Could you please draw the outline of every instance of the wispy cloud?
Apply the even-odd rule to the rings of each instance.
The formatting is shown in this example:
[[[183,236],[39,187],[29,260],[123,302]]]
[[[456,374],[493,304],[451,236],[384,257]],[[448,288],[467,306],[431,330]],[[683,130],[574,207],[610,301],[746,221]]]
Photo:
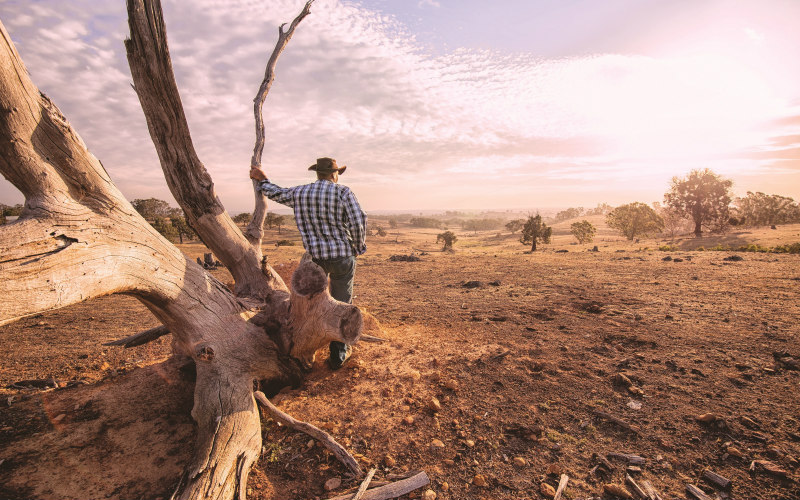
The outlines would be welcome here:
[[[343,181],[352,185],[367,208],[431,207],[441,202],[455,207],[474,202],[483,206],[522,205],[535,194],[541,205],[564,203],[565,183],[571,183],[583,197],[593,184],[598,202],[610,199],[626,176],[657,195],[678,165],[701,167],[749,144],[765,144],[776,135],[773,127],[759,126],[780,117],[786,105],[771,92],[770,84],[735,58],[709,58],[699,54],[671,58],[616,54],[552,59],[486,50],[456,49],[443,54],[430,52],[396,19],[339,0],[317,0],[279,61],[276,81],[263,109],[268,128],[264,164],[273,179],[287,185],[309,181],[305,167],[318,156],[333,156],[351,167]],[[169,197],[130,80],[122,42],[126,32],[124,5],[116,1],[28,2],[5,0],[3,18],[37,84],[56,101],[128,197]],[[165,2],[165,13],[174,68],[197,151],[214,177],[218,194],[231,211],[251,210],[246,173],[255,138],[251,104],[277,36],[277,26],[298,14],[302,1],[200,0],[193,2]],[[440,7],[437,1],[422,0],[417,7]],[[452,192],[432,196],[421,188]]]

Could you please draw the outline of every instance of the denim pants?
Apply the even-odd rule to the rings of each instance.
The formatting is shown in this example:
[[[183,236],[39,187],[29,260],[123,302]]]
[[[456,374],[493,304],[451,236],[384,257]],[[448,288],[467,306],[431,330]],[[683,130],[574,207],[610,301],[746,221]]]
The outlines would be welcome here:
[[[331,259],[313,259],[313,262],[320,266],[330,277],[330,293],[333,298],[344,303],[351,303],[353,292],[353,284],[356,265],[356,259],[354,255],[346,257]]]
[[[355,256],[348,256],[348,257],[329,259],[313,259],[313,262],[320,266],[330,277],[330,293],[333,298],[341,302],[348,303],[352,302],[354,276],[356,265],[356,260]],[[332,341],[329,347],[331,360],[338,359],[343,362],[346,358],[346,352],[347,348],[346,344],[336,341]]]

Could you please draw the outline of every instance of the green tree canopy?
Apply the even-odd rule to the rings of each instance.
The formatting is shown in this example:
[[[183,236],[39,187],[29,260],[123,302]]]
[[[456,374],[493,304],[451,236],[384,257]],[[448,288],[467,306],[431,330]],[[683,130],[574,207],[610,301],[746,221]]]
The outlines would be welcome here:
[[[664,196],[665,204],[677,211],[679,214],[692,219],[695,225],[694,234],[699,237],[704,227],[712,231],[722,231],[727,225],[730,218],[730,210],[732,181],[721,177],[709,169],[692,170],[685,178],[673,177],[669,191]]]
[[[583,244],[592,242],[596,232],[596,228],[587,220],[583,220],[571,224],[571,234],[577,239],[579,243]]]
[[[800,219],[800,208],[792,198],[778,195],[770,195],[760,192],[747,192],[746,197],[736,199],[736,213],[740,223],[753,226],[782,224],[799,221]]]
[[[639,236],[662,232],[664,224],[662,219],[649,205],[639,202],[632,203],[620,206],[611,211],[606,217],[606,222],[610,227],[619,231],[630,241]]]
[[[537,242],[545,244],[549,244],[551,240],[552,228],[547,226],[543,221],[541,215],[537,214],[536,216],[529,216],[523,227],[520,242],[524,244],[531,244],[531,252],[536,251],[537,246]]]
[[[451,231],[447,231],[438,235],[437,236],[437,243],[442,242],[443,244],[443,251],[452,249],[453,245],[457,240],[457,236]]]
[[[166,218],[174,216],[183,216],[181,209],[170,207],[167,201],[154,198],[150,198],[148,199],[134,199],[131,203],[133,206],[146,220],[151,221],[158,217]]]
[[[513,235],[517,231],[521,230],[523,227],[525,222],[524,219],[516,219],[512,220],[505,224],[505,228],[509,230]]]

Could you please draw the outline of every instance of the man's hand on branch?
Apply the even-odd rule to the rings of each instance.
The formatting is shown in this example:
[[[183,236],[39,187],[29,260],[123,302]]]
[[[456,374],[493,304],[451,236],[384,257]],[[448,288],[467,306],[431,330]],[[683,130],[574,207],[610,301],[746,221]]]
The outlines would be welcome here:
[[[259,181],[268,179],[267,178],[267,176],[265,172],[260,168],[251,166],[250,171],[249,177],[252,179],[259,180]]]

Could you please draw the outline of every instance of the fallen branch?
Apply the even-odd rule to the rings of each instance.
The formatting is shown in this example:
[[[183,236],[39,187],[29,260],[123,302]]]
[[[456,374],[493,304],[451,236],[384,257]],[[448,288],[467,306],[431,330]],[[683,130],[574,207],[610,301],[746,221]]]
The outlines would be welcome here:
[[[659,494],[648,480],[643,480],[641,484],[649,500],[662,500]]]
[[[361,500],[365,493],[377,469],[373,467],[368,473],[366,478],[364,480],[355,494],[351,500]]]
[[[566,487],[569,480],[569,476],[565,474],[561,474],[559,484],[554,497],[553,496],[553,500],[560,500],[564,490]]]
[[[306,433],[323,444],[341,462],[358,478],[364,477],[364,472],[353,456],[349,454],[346,450],[327,433],[311,424],[297,420],[282,411],[272,404],[262,392],[256,391],[254,394],[256,401],[272,415],[279,422],[295,430]]]
[[[103,344],[105,346],[124,346],[124,348],[129,348],[141,345],[155,340],[170,333],[170,331],[167,327],[162,325],[121,339]]]
[[[377,343],[390,342],[390,340],[375,336],[364,334],[362,334],[359,339],[359,341]]]
[[[615,424],[619,426],[628,431],[638,435],[640,433],[640,429],[615,416],[605,412],[597,410],[594,410],[594,414]]]
[[[648,500],[651,498],[639,485],[633,478],[631,475],[627,474],[626,473],[625,478],[626,483],[629,485],[636,495],[643,499]]]
[[[411,477],[388,485],[366,491],[361,500],[386,500],[399,497],[417,489],[421,488],[429,484],[430,480],[426,473],[423,471]],[[327,500],[353,500],[349,494],[347,495],[341,495]]]

